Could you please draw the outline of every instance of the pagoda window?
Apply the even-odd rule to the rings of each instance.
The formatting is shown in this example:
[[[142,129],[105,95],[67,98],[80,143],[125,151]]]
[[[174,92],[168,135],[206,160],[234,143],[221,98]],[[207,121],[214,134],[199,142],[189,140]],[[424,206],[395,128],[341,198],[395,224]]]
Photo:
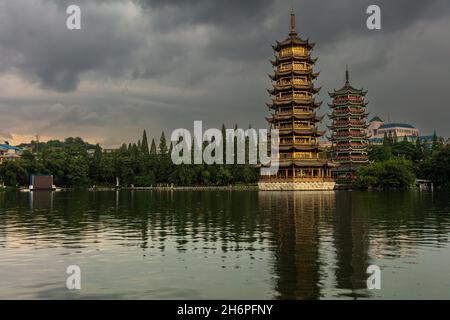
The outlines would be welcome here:
[[[297,56],[304,56],[306,55],[306,51],[305,48],[297,46],[298,47],[292,47],[292,53]]]
[[[299,159],[311,159],[312,157],[312,152],[294,152],[294,158]]]
[[[293,55],[298,56],[305,56],[306,51],[305,48],[297,46],[295,47],[291,47],[282,49],[279,53],[279,56],[282,57],[288,57]]]
[[[309,93],[304,92],[294,91],[294,98],[297,99],[306,99],[311,98],[311,94]]]
[[[308,84],[307,79],[306,77],[294,77],[293,79],[293,83],[295,84],[302,85],[306,85]]]
[[[290,85],[291,83],[291,81],[287,79],[280,79],[277,83],[277,85],[282,86]]]
[[[284,63],[279,66],[279,71],[284,72],[282,71],[287,71],[291,70],[292,66],[291,63]]]
[[[308,111],[308,109],[307,108],[295,107],[294,108],[294,112],[299,113],[307,113]]]
[[[299,70],[303,71],[308,69],[309,65],[309,64],[302,62],[303,63],[295,62],[293,64],[293,70]]]

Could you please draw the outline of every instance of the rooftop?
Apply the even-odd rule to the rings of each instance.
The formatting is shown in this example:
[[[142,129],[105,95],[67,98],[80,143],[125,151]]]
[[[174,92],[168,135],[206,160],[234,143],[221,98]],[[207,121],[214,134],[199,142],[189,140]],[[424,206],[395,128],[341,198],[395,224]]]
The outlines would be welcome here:
[[[333,89],[334,92],[329,92],[330,97],[336,97],[334,96],[344,95],[350,93],[352,93],[365,96],[367,92],[362,87],[361,89],[357,89],[352,86],[351,85],[349,81],[349,73],[348,68],[347,66],[345,75],[346,77],[346,81],[344,85],[341,89],[337,90]]]
[[[415,127],[409,124],[395,123],[385,123],[378,128],[380,129],[397,128],[405,128],[416,129]]]
[[[369,122],[383,122],[383,121],[380,117],[376,116],[372,118]]]
[[[17,147],[12,146],[7,144],[0,144],[0,149],[9,150],[21,151],[23,150]]]

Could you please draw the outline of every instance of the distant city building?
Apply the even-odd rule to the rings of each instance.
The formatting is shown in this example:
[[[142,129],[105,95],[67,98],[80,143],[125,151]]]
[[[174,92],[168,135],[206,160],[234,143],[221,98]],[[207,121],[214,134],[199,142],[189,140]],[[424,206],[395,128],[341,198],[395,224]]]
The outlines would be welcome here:
[[[367,137],[366,108],[367,103],[364,98],[367,92],[362,89],[357,89],[350,85],[349,78],[349,73],[346,69],[346,82],[342,88],[328,94],[333,100],[329,105],[332,111],[330,118],[333,124],[328,128],[333,131],[330,140],[332,143],[332,160],[338,164],[333,170],[333,176],[338,184],[349,185],[354,180],[356,171],[358,167],[369,162],[367,149],[368,145]]]
[[[367,134],[368,138],[376,137],[377,135],[377,131],[380,126],[384,124],[383,120],[380,117],[376,116],[369,121]]]
[[[8,143],[3,143],[5,144],[0,144],[0,164],[6,161],[13,161],[21,157],[23,150],[20,148],[8,145],[10,144]]]
[[[406,140],[410,142],[415,142],[419,136],[419,130],[410,124],[400,123],[385,123],[380,117],[376,116],[369,121],[369,124],[367,130],[367,134],[369,139],[369,143],[374,144],[382,144],[385,136],[391,137],[395,140],[400,141]]]

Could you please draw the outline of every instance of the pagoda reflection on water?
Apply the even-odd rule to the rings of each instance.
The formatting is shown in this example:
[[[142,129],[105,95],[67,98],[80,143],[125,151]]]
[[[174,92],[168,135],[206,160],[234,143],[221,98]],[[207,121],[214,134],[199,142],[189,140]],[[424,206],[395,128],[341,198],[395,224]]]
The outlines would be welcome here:
[[[259,184],[260,190],[332,190],[335,185],[331,171],[333,164],[320,157],[319,137],[323,136],[325,132],[318,130],[316,124],[322,120],[323,116],[317,116],[316,111],[322,103],[315,100],[315,96],[321,89],[314,87],[313,80],[317,78],[318,74],[313,72],[313,67],[318,58],[311,58],[310,52],[313,48],[314,44],[300,38],[295,30],[295,15],[291,11],[291,26],[289,36],[281,42],[277,42],[273,47],[275,54],[275,59],[272,63],[276,72],[269,76],[273,82],[273,89],[268,91],[273,97],[272,102],[267,104],[271,111],[271,115],[267,120],[273,129],[279,129],[279,154],[278,161],[279,171],[275,174],[262,175]]]

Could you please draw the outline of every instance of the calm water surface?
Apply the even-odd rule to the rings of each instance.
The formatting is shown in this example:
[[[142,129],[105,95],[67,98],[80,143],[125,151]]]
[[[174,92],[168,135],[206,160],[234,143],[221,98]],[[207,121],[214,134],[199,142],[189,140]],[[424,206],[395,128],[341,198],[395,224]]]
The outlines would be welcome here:
[[[442,192],[427,193],[411,192],[260,192],[256,191],[186,192],[125,191],[112,192],[0,193],[0,298],[49,299],[63,298],[114,299],[321,299],[337,298],[354,299],[378,298],[450,299],[450,194]],[[82,288],[78,292],[66,289],[66,267],[78,264],[82,271]],[[381,269],[381,290],[366,290],[366,267],[376,263]]]

